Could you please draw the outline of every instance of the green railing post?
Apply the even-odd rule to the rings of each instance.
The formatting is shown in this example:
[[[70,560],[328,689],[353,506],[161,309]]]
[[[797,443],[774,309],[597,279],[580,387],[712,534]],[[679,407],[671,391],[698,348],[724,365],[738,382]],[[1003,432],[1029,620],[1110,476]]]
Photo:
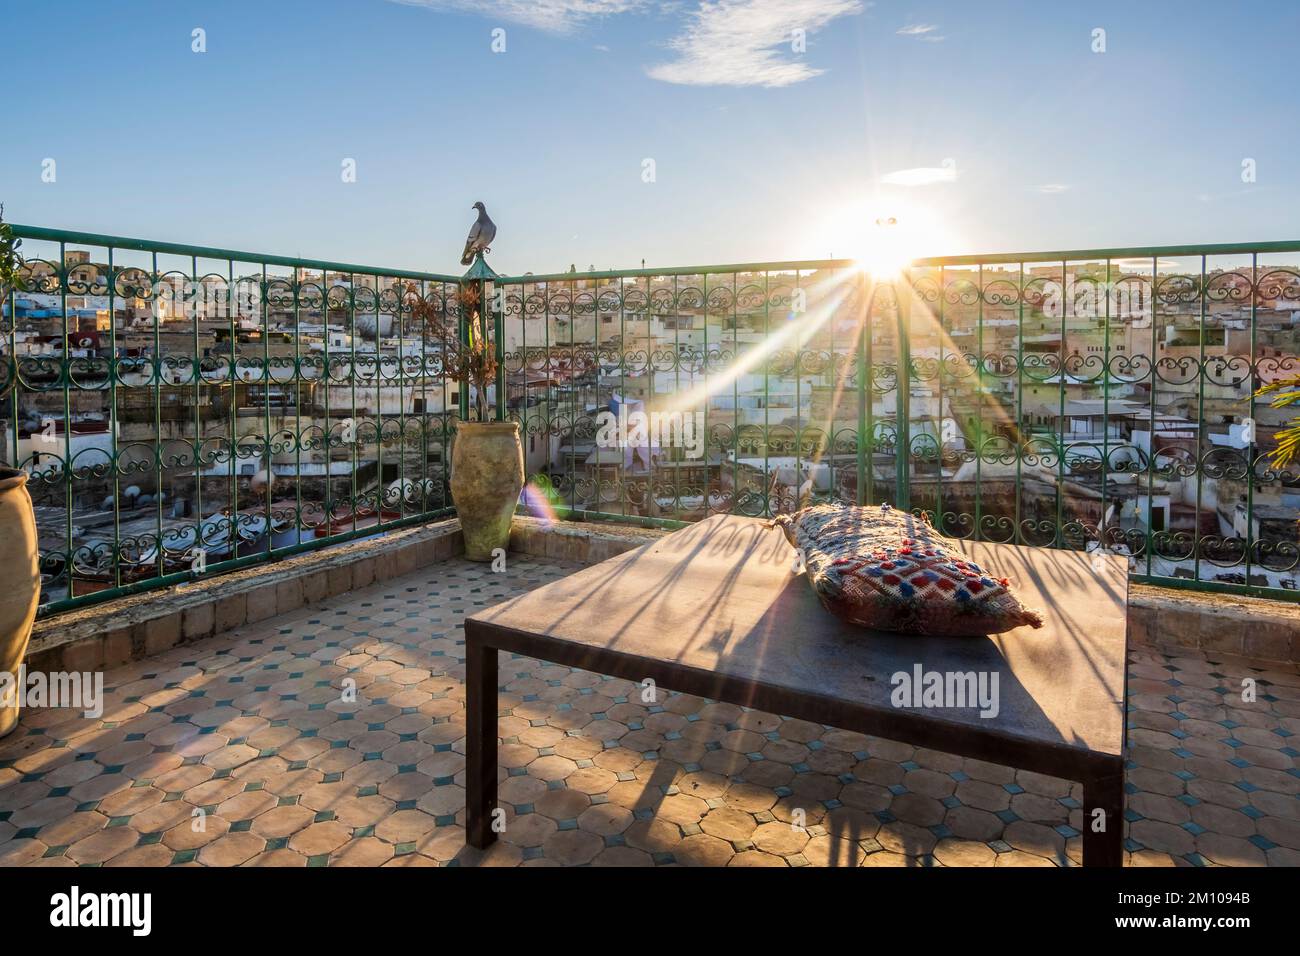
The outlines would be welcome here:
[[[464,305],[465,298],[464,294],[457,294],[458,332],[460,348],[464,349],[468,348],[470,341],[469,315]],[[467,380],[458,384],[458,405],[459,417],[461,421],[468,421],[470,417],[469,391],[471,386]],[[462,279],[462,289],[467,288],[469,284]]]
[[[870,334],[871,305],[874,294],[874,283],[863,273],[859,280],[859,292],[861,296],[861,307],[857,324],[858,334],[855,359],[856,367],[857,426],[856,457],[857,480],[856,503],[860,506],[868,503],[867,488],[868,457],[871,452],[870,437],[868,426],[868,405],[870,398],[867,357],[867,341]]]
[[[490,312],[493,321],[494,333],[494,344],[496,367],[496,421],[505,421],[507,404],[505,364],[504,321],[504,291],[494,283],[491,289]],[[484,283],[484,294],[488,296],[487,283]]]
[[[495,304],[487,300],[489,282],[498,279],[497,275],[486,263],[481,252],[475,254],[474,262],[462,278],[462,286],[473,289],[468,300],[475,303],[478,325],[475,331],[481,341],[487,337],[491,318],[493,328],[497,329],[493,345],[497,362],[496,389],[497,397],[494,415],[500,421],[503,412],[502,395],[502,374],[503,346],[497,321]],[[461,307],[461,346],[469,345],[469,323],[474,317],[466,314],[467,310]],[[462,421],[468,418],[468,400],[469,382],[462,387],[461,406]],[[486,409],[486,396],[482,396],[482,407]]]
[[[910,445],[911,319],[912,290],[910,271],[905,269],[892,283],[897,312],[897,378],[896,479],[896,506],[901,510],[910,510]]]

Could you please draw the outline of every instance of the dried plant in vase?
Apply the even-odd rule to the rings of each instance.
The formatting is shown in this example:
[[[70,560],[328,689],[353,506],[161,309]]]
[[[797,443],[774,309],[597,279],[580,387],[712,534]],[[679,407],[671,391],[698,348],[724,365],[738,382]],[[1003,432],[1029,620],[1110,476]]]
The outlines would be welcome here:
[[[460,285],[455,296],[456,310],[445,310],[429,299],[420,296],[414,284],[408,284],[406,292],[411,320],[420,325],[425,345],[437,345],[440,352],[441,367],[447,378],[454,381],[472,397],[476,420],[483,422],[489,420],[488,389],[495,384],[498,368],[494,342],[481,309],[482,290],[478,282],[470,282]],[[462,339],[459,322],[461,315],[464,319],[467,335]]]

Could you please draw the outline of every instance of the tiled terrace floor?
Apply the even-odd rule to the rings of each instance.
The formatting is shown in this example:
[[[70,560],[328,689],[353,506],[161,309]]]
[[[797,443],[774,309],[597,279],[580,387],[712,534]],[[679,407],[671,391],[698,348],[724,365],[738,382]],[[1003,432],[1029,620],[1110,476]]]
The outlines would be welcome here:
[[[569,565],[514,555],[507,574],[457,560],[108,673],[107,707],[98,721],[67,711],[28,711],[17,734],[0,744],[0,864],[229,865],[641,864],[772,865],[1073,865],[1080,858],[1080,790],[1064,781],[682,695],[644,707],[634,684],[524,659],[503,660],[501,799],[508,804],[507,832],[487,854],[465,847],[462,619],[465,612],[565,574]],[[1128,774],[1128,862],[1141,865],[1300,864],[1300,676],[1260,665],[1138,651],[1130,668],[1132,762]],[[1258,678],[1259,701],[1240,704],[1241,679]],[[355,681],[356,703],[340,699],[347,679]],[[804,828],[790,825],[802,809]]]

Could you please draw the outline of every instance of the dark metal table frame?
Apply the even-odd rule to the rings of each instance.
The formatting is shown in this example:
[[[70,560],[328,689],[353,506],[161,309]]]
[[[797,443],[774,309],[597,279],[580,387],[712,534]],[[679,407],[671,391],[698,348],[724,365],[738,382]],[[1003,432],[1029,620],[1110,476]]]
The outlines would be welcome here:
[[[501,626],[470,617],[466,620],[467,796],[467,840],[474,848],[486,848],[496,840],[492,815],[498,804],[498,652],[506,652],[639,683],[648,678],[661,688],[888,739],[1082,783],[1084,793],[1082,831],[1084,866],[1117,866],[1123,864],[1123,755],[1084,751],[1018,738],[999,732],[997,728],[952,727],[916,711],[860,705],[851,701],[794,690],[773,682],[742,680],[667,660],[650,658]],[[1104,832],[1093,831],[1092,817],[1098,807],[1105,812]]]

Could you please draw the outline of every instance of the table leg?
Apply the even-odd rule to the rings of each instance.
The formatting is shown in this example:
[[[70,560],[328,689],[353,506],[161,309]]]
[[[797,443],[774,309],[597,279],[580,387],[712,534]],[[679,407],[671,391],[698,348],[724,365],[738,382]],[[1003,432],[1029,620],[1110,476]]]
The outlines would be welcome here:
[[[1100,776],[1084,781],[1083,818],[1082,822],[1083,866],[1110,867],[1123,866],[1123,812],[1124,804],[1123,773],[1121,771],[1112,775]],[[1098,832],[1095,828],[1099,809],[1104,815],[1104,831]]]
[[[467,840],[471,846],[482,849],[494,842],[497,835],[492,828],[494,811],[497,805],[497,718],[498,650],[467,639],[466,711],[467,715],[466,763],[467,804],[466,808]]]

